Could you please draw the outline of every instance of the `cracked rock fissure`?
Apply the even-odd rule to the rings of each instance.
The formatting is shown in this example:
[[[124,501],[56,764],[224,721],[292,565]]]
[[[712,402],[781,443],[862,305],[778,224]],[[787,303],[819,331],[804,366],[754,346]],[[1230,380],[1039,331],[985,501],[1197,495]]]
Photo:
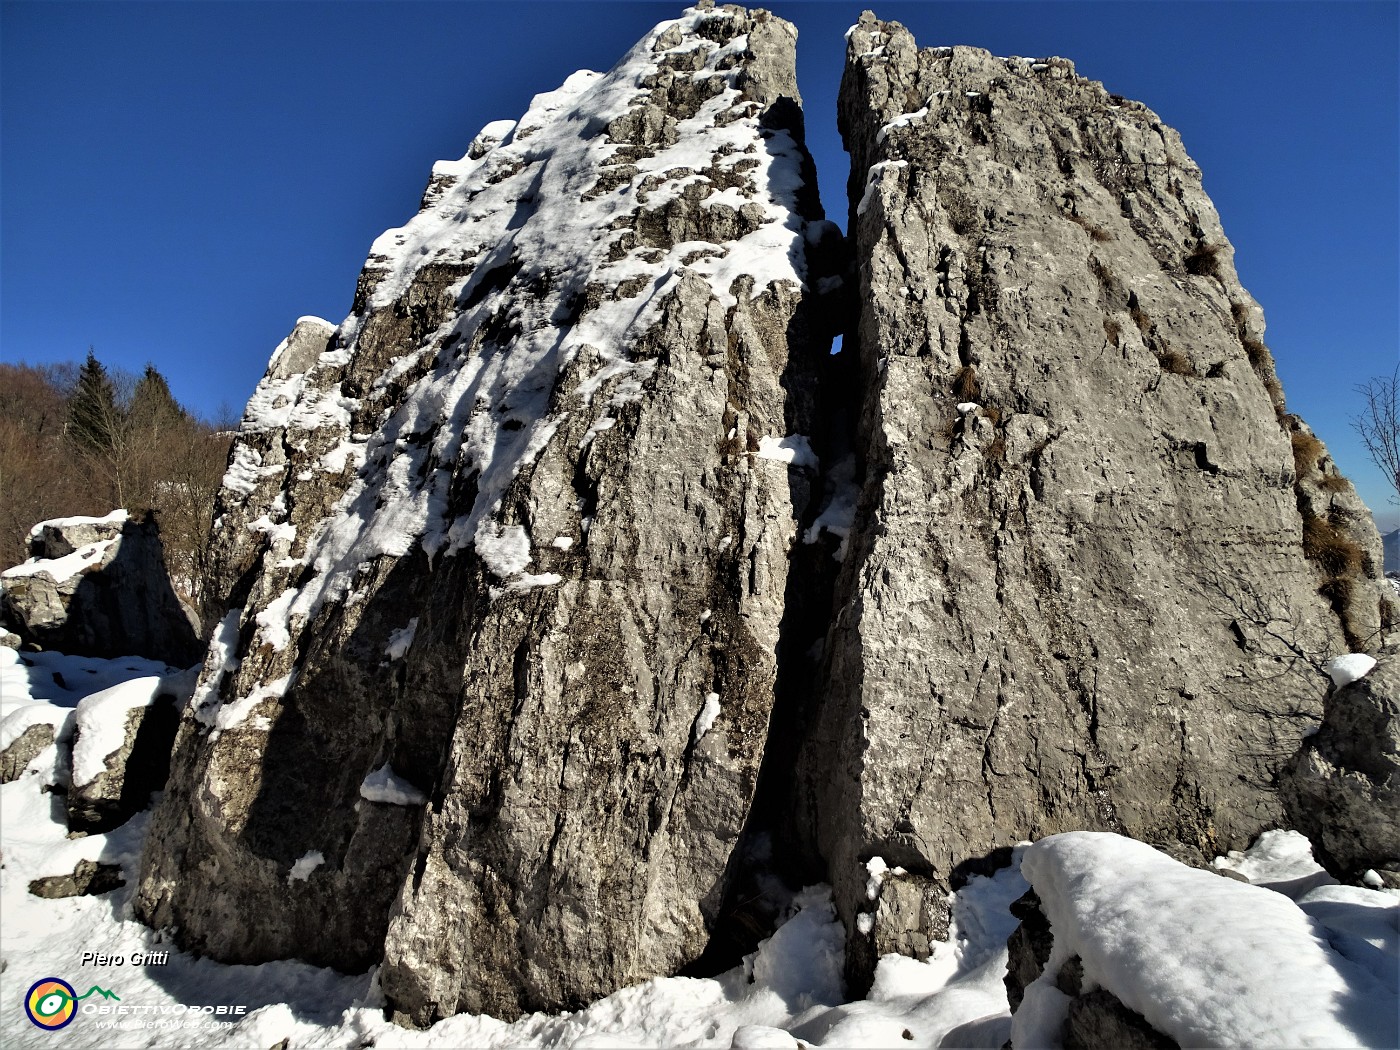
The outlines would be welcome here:
[[[303,318],[278,350],[247,409],[220,497],[214,551],[219,626],[182,725],[141,871],[137,913],[190,948],[233,963],[292,957],[356,972],[375,964],[393,1018],[420,1027],[456,1013],[572,1009],[653,975],[723,970],[770,930],[779,903],[765,887],[830,880],[846,931],[852,994],[859,994],[883,951],[922,955],[946,925],[946,890],[1004,860],[1011,842],[1073,828],[1116,829],[1195,860],[1240,846],[1281,817],[1274,776],[1321,714],[1324,656],[1381,632],[1375,531],[1311,432],[1284,411],[1258,307],[1239,285],[1218,219],[1175,132],[1059,61],[1000,60],[972,48],[918,50],[905,29],[865,14],[850,37],[839,119],[852,158],[850,239],[822,218],[794,75],[795,29],[766,12],[702,5],[652,30],[608,74],[577,73],[516,121],[487,125],[461,160],[436,165],[415,219],[375,241],[344,323]],[[890,868],[874,901],[866,894],[866,861],[878,854]]]

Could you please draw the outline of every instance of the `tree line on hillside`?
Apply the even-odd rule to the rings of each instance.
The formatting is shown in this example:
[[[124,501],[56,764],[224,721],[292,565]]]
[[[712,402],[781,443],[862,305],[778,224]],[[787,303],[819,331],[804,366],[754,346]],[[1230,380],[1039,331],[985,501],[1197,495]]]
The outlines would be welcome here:
[[[162,374],[150,364],[140,376],[104,367],[90,350],[85,362],[40,366],[0,363],[0,570],[27,558],[26,535],[37,521],[73,515],[103,515],[118,507],[139,515],[154,513],[160,527],[171,577],[180,596],[199,609],[207,566],[214,501],[225,469],[234,424],[226,419],[208,423],[179,405]]]

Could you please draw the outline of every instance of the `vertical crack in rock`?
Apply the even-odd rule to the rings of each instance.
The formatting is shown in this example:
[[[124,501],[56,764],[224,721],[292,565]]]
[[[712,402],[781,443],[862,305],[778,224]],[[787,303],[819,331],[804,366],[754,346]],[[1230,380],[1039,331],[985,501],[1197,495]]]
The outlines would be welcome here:
[[[848,937],[851,992],[859,994],[880,953],[911,950],[944,927],[942,894],[1002,846],[1072,828],[1114,829],[1196,859],[1239,847],[1281,818],[1275,775],[1322,713],[1323,659],[1354,645],[1377,646],[1383,625],[1375,531],[1315,437],[1284,410],[1258,307],[1240,285],[1218,217],[1178,136],[1143,105],[1109,94],[1062,59],[1000,59],[970,47],[918,49],[907,29],[865,13],[851,32],[839,104],[841,133],[852,156],[850,233],[859,277],[858,354],[865,389],[857,451],[865,476],[826,645],[825,698],[801,749],[797,812],[827,863]],[[905,872],[868,899],[866,861],[876,856]]]
[[[821,217],[794,76],[795,29],[765,12],[704,5],[656,28],[607,74],[581,72],[534,101],[522,120],[488,125],[461,160],[436,165],[416,218],[374,241],[349,317],[339,326],[305,317],[276,353],[248,408],[220,497],[216,565],[228,602],[177,742],[170,787],[154,818],[136,908],[150,924],[176,927],[182,945],[231,962],[294,956],[352,971],[376,964],[395,1019],[420,1026],[463,1010],[505,1016],[578,1007],[623,985],[677,970],[699,958],[731,892],[772,715],[792,549],[815,513],[817,377],[825,362],[840,231]]]

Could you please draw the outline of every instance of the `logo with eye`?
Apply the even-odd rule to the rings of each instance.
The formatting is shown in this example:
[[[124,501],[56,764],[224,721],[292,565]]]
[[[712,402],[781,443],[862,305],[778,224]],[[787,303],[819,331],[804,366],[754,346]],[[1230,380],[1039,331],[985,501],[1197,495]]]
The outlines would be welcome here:
[[[26,1014],[35,1025],[48,1030],[57,1030],[71,1023],[76,1013],[76,992],[66,981],[53,977],[41,979],[30,988],[25,1000]]]
[[[74,988],[67,982],[58,978],[46,977],[32,985],[25,997],[25,1011],[30,1021],[38,1027],[50,1031],[60,1029],[71,1023],[77,1012],[77,1002],[95,993],[106,999],[121,1000],[114,992],[94,986],[81,996],[77,995]]]

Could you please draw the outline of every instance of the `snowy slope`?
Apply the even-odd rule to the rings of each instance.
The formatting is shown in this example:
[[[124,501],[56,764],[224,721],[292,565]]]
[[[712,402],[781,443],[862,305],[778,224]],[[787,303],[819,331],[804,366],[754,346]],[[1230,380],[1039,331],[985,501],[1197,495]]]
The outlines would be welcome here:
[[[1107,835],[1070,834],[1017,850],[1014,864],[991,878],[975,877],[954,897],[949,940],[934,943],[928,962],[887,955],[867,999],[845,1003],[841,976],[844,935],[824,886],[795,895],[780,926],[743,965],[714,979],[661,978],[623,989],[579,1012],[529,1015],[511,1025],[485,1016],[458,1015],[418,1032],[385,1021],[373,972],[349,976],[291,961],[232,967],[180,952],[131,917],[131,893],[150,816],[145,812],[111,833],[71,839],[46,788],[67,782],[66,759],[53,746],[32,761],[21,780],[0,786],[0,903],[0,1043],[8,1047],[233,1047],[422,1047],[798,1047],[937,1047],[952,1033],[952,1045],[1000,1048],[1013,1028],[1005,996],[1006,939],[1016,926],[1008,905],[1028,888],[1020,867],[1031,873],[1054,924],[1058,955],[1082,954],[1089,974],[1188,1045],[1393,1046],[1397,965],[1397,895],[1333,885],[1295,833],[1269,832],[1254,849],[1216,862],[1257,884],[1252,887],[1176,864],[1142,844]],[[147,668],[130,663],[0,651],[0,687],[9,712],[52,706],[56,720],[83,696],[53,689],[53,675],[101,690]],[[81,996],[95,985],[120,997],[88,996],[59,1039],[28,1021],[21,1002],[29,985],[49,976],[65,979]],[[49,900],[29,895],[28,881],[69,871],[83,858],[121,865],[128,885],[102,896]],[[1018,1046],[1057,1045],[1032,1029],[1054,1011],[1053,990],[1034,988],[1017,1020]],[[81,961],[86,951],[110,957],[99,963]]]

